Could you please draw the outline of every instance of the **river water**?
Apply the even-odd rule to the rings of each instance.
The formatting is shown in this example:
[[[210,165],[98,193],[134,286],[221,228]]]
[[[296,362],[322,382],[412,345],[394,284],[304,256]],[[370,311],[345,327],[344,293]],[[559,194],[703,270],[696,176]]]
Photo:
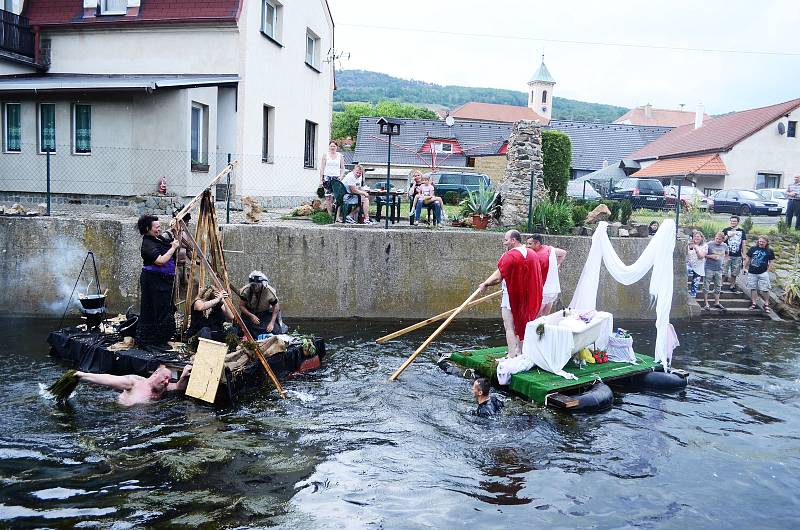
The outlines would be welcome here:
[[[100,528],[183,527],[376,528],[530,528],[539,527],[796,528],[800,497],[800,334],[796,326],[784,327],[768,322],[702,322],[677,326],[682,345],[676,352],[675,366],[692,372],[687,392],[677,395],[646,393],[616,394],[613,409],[597,415],[564,415],[508,396],[504,413],[497,419],[476,418],[468,381],[442,372],[432,361],[442,352],[500,344],[503,337],[498,323],[458,323],[417,360],[398,382],[387,382],[387,376],[427,335],[417,334],[381,347],[371,340],[400,326],[395,323],[362,321],[300,322],[300,329],[328,337],[330,351],[321,369],[286,383],[290,399],[282,400],[265,390],[234,410],[218,412],[185,399],[170,398],[151,406],[124,409],[115,404],[113,392],[95,387],[79,386],[70,409],[57,408],[39,389],[59,377],[65,368],[49,357],[44,340],[56,321],[0,319],[0,484],[0,527]],[[653,332],[649,324],[630,324],[638,351],[652,353]]]

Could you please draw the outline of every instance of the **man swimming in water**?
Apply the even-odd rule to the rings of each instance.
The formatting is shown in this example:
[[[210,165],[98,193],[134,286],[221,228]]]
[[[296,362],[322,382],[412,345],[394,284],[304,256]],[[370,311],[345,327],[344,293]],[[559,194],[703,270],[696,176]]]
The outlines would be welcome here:
[[[78,371],[74,374],[82,381],[105,386],[122,391],[117,400],[121,405],[128,406],[150,403],[163,397],[167,392],[178,391],[185,391],[193,365],[187,365],[183,370],[180,377],[176,383],[170,383],[171,371],[166,367],[161,365],[147,378],[136,375],[117,376],[108,374],[98,374]]]
[[[504,405],[502,401],[495,397],[490,395],[490,381],[486,378],[482,377],[476,379],[473,383],[472,388],[472,392],[478,404],[476,415],[483,417],[494,416],[500,412]]]

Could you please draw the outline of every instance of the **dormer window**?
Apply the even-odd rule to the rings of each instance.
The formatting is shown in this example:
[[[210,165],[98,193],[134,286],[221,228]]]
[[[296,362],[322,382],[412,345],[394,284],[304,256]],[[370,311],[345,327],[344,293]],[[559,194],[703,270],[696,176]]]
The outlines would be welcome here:
[[[453,152],[453,144],[449,143],[439,142],[435,142],[431,145],[433,145],[434,152],[439,153],[445,153],[449,154]]]
[[[100,15],[127,15],[128,0],[100,0]]]

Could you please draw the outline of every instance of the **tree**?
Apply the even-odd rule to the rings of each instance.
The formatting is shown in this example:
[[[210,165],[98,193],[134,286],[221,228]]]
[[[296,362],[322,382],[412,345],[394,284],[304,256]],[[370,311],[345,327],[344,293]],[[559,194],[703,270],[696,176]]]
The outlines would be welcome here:
[[[368,103],[346,103],[342,112],[333,113],[331,135],[333,139],[340,139],[349,137],[357,139],[359,119],[364,116],[374,116],[417,119],[439,119],[435,113],[425,108],[393,101],[382,101],[375,105]]]
[[[562,199],[566,198],[566,190],[570,175],[571,153],[571,142],[569,136],[559,130],[543,130],[542,138],[543,179],[551,200]]]

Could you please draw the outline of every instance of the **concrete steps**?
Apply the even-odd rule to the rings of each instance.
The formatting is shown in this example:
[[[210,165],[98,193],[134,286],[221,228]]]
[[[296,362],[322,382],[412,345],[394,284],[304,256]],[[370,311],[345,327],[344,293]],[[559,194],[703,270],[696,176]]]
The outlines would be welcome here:
[[[759,302],[759,308],[754,310],[749,309],[751,302],[749,294],[741,291],[735,293],[729,290],[729,285],[726,281],[723,285],[720,295],[720,304],[724,306],[726,310],[713,309],[714,301],[715,297],[713,293],[709,293],[708,299],[712,309],[707,311],[701,309],[701,318],[706,319],[737,319],[766,320],[783,321],[774,311],[767,312],[761,309],[761,302]],[[705,305],[703,293],[698,293],[696,300],[702,309]]]

